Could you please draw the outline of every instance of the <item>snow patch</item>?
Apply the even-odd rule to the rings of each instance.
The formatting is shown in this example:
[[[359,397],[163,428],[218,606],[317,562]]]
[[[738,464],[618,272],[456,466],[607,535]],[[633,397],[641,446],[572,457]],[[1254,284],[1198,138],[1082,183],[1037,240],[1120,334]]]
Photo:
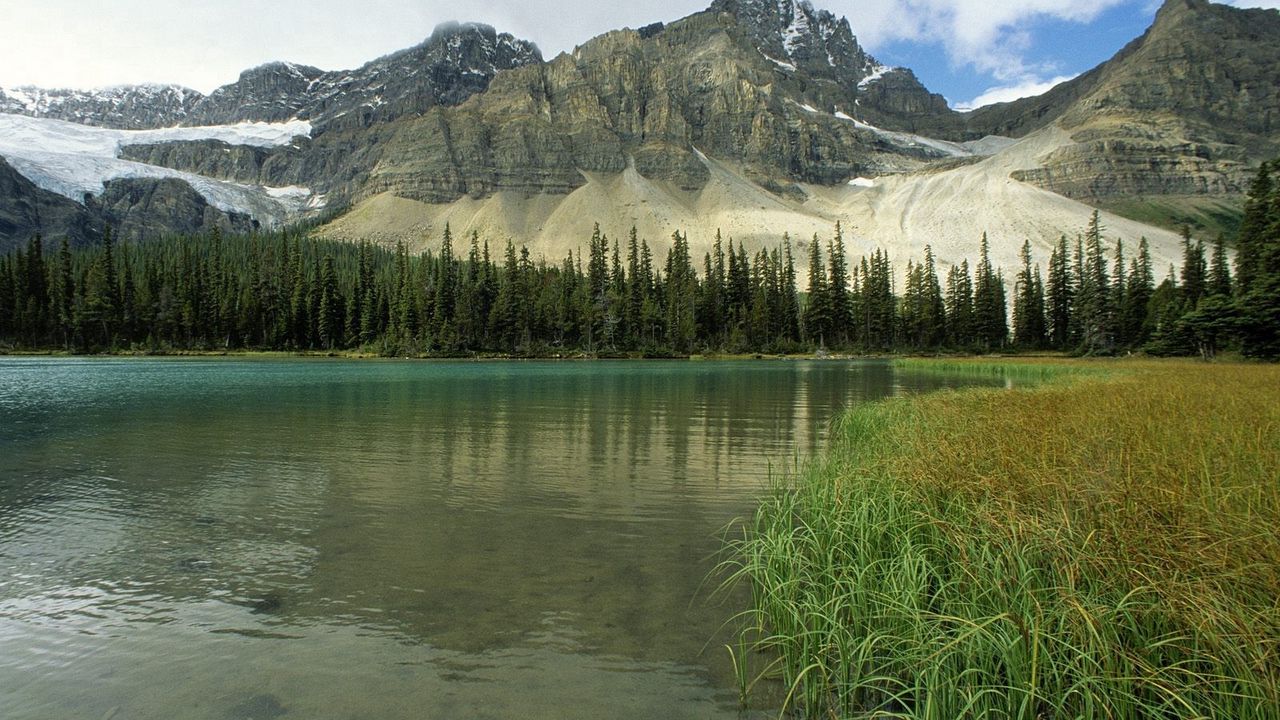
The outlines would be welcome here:
[[[20,152],[29,151],[74,153],[111,158],[117,157],[124,146],[189,141],[216,140],[232,145],[260,147],[276,147],[290,144],[295,137],[311,135],[311,123],[300,119],[282,123],[249,122],[232,125],[197,127],[180,127],[152,130],[120,130],[87,126],[53,119],[0,114],[0,152]]]
[[[288,145],[297,136],[310,134],[311,124],[303,120],[280,123],[241,123],[236,125],[133,131],[106,129],[49,119],[0,114],[0,154],[20,173],[39,187],[82,203],[86,195],[100,195],[108,181],[120,179],[177,179],[186,182],[219,210],[249,214],[270,224],[306,207],[312,199],[311,190],[302,187],[266,188],[216,180],[195,174],[118,158],[122,148],[130,145],[203,140],[218,140],[229,144],[265,147]]]
[[[312,191],[308,188],[300,186],[294,186],[274,187],[264,186],[263,190],[271,197],[279,199],[287,198],[298,199],[304,199],[308,198],[312,195]]]
[[[842,112],[838,111],[833,115],[839,119],[852,123],[857,128],[869,131],[901,149],[924,150],[929,154],[933,154],[939,157],[974,157],[975,153],[961,144],[908,133],[885,130],[858,120]]]
[[[761,51],[761,53],[765,58],[781,68],[791,72],[795,72],[797,68],[794,64],[777,59]]]
[[[881,65],[877,65],[872,68],[870,74],[857,83],[859,88],[864,88],[870,84],[880,80],[885,74],[897,68]]]
[[[800,43],[801,39],[810,34],[810,24],[808,14],[808,8],[805,3],[798,3],[793,0],[781,0],[779,9],[783,11],[790,10],[791,22],[783,31],[783,45],[789,56]]]
[[[858,177],[848,181],[848,185],[851,186],[865,188],[870,188],[875,187],[876,183],[873,179],[862,177]]]

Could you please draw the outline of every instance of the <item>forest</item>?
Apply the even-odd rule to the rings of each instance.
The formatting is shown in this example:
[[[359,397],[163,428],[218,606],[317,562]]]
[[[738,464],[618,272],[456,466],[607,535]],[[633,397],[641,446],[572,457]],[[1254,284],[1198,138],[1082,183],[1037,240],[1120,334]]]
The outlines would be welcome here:
[[[1044,268],[1032,263],[1030,242],[1024,243],[1020,268],[992,268],[985,235],[976,242],[976,262],[954,265],[941,277],[931,249],[908,263],[900,286],[887,253],[878,249],[849,266],[841,227],[825,241],[815,235],[801,254],[785,234],[776,246],[753,252],[717,234],[712,250],[699,259],[691,257],[687,236],[677,232],[659,248],[631,232],[623,242],[595,231],[582,249],[555,264],[507,241],[500,260],[476,233],[458,247],[447,225],[437,250],[412,255],[401,242],[395,248],[311,239],[306,227],[242,237],[207,234],[116,245],[108,227],[99,243],[86,248],[46,248],[40,237],[0,258],[0,349],[85,353],[259,350],[361,352],[390,356],[686,355],[695,352],[790,353],[829,350],[860,353],[967,352],[1057,350],[1092,356],[1131,352],[1212,357],[1223,349],[1263,358],[1280,357],[1280,182],[1280,160],[1263,164],[1251,186],[1231,268],[1225,237],[1208,246],[1184,228],[1182,268],[1157,278],[1144,238],[1132,252],[1119,241],[1108,243],[1098,215],[1071,240],[1063,234]],[[807,293],[798,291],[797,264],[807,265]]]

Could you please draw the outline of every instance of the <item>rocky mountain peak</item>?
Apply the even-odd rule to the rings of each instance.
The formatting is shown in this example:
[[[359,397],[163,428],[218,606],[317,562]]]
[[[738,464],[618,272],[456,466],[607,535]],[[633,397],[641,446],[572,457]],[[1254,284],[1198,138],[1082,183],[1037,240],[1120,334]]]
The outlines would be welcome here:
[[[816,9],[808,0],[716,0],[710,10],[734,17],[741,32],[762,54],[780,64],[793,66],[817,78],[849,83],[853,85],[885,69],[860,47],[846,18],[838,18],[827,10]]]
[[[1165,0],[1157,12],[1155,18],[1155,24],[1159,24],[1189,13],[1207,9],[1210,5],[1209,0]]]
[[[338,127],[366,127],[374,123],[423,112],[431,107],[457,104],[485,89],[498,71],[541,62],[541,54],[534,44],[482,24],[446,23],[436,27],[428,39],[416,46],[381,57],[355,70],[326,72],[314,67],[277,61],[244,72],[236,83],[215,90],[196,111],[203,121],[223,122],[247,120],[278,121],[294,118],[310,119],[317,128]]]
[[[116,86],[86,90],[76,89],[48,89],[31,86],[0,89],[0,113],[24,115],[30,117],[43,117],[83,124],[121,129],[136,129],[170,126],[184,122],[203,96],[198,92],[182,86],[169,84],[141,84]]]

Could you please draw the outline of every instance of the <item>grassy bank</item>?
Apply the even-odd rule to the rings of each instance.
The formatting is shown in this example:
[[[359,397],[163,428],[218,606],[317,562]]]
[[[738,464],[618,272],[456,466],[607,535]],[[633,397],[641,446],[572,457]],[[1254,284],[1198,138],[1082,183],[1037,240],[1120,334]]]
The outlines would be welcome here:
[[[856,408],[835,426],[829,450],[767,501],[733,550],[739,576],[752,586],[755,609],[750,615],[767,657],[777,657],[789,708],[814,717],[1011,718],[1280,718],[1280,367],[1146,362],[1056,363],[1063,371],[1024,361],[1014,371],[1049,379],[1032,389],[951,391]],[[961,363],[968,372],[990,372],[990,363]],[[929,362],[908,361],[912,371],[928,370]]]

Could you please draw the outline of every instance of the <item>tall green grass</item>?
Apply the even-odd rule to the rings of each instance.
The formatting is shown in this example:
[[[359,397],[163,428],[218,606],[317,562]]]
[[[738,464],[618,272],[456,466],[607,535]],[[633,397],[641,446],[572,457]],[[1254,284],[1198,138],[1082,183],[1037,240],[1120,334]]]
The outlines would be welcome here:
[[[895,400],[854,410],[837,424],[829,451],[776,490],[731,548],[735,578],[749,583],[754,597],[748,630],[781,667],[786,709],[811,717],[991,718],[1277,718],[1280,709],[1280,367],[1112,363],[1127,372],[1094,374],[1087,363],[1071,380],[1016,390],[970,390]]]

